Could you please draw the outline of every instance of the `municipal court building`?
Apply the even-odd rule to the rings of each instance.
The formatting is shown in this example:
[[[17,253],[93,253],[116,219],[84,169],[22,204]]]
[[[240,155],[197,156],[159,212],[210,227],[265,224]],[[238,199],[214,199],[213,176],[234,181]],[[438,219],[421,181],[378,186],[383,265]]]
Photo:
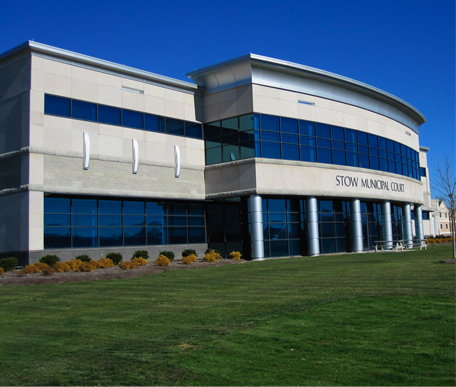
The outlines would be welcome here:
[[[409,244],[424,237],[431,207],[426,154],[429,149],[419,144],[419,128],[425,121],[423,114],[405,101],[380,89],[346,77],[303,65],[252,54],[189,72],[187,82],[30,41],[0,55],[0,256],[17,256],[24,263],[33,263],[46,254],[56,254],[65,260],[84,253],[96,259],[114,250],[128,257],[137,249],[147,249],[152,258],[162,250],[173,250],[178,258],[185,248],[193,248],[201,255],[208,247],[217,249],[225,256],[235,249],[250,259],[365,251],[373,249],[376,241],[383,241],[390,247],[400,239]]]

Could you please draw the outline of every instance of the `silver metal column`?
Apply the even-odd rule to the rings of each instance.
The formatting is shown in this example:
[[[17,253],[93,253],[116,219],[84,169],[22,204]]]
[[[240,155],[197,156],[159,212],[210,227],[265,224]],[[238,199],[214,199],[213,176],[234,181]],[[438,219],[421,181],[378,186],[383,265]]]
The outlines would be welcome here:
[[[421,205],[415,205],[415,219],[416,237],[418,241],[420,241],[424,239],[423,226],[422,207]]]
[[[411,222],[411,207],[410,203],[405,203],[404,205],[403,203],[404,221],[404,229],[405,233],[404,238],[404,242],[408,248],[414,247],[413,246],[413,240]]]
[[[307,199],[306,204],[307,205],[308,239],[308,252],[309,256],[317,256],[320,254],[319,239],[318,216],[318,211],[317,200],[314,196]]]
[[[386,242],[387,248],[388,249],[392,249],[393,247],[393,239],[392,224],[391,205],[389,201],[385,201],[382,205],[383,222],[384,228],[384,238],[387,243]]]
[[[263,227],[262,204],[262,200],[261,196],[257,195],[250,195],[250,215],[251,237],[251,246],[252,260],[264,260],[264,242]]]
[[[351,199],[351,210],[352,230],[352,234],[353,252],[363,252],[363,242],[362,225],[361,208],[359,199]]]

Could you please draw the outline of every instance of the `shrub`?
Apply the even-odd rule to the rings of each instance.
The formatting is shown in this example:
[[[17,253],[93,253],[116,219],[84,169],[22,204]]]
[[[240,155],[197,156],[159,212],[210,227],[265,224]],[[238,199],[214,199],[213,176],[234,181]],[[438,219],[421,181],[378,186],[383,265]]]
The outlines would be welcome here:
[[[33,274],[38,273],[42,270],[35,264],[31,264],[33,265],[27,265],[20,271],[24,274]],[[46,267],[50,267],[48,266],[46,265]]]
[[[220,254],[217,253],[213,251],[212,251],[208,253],[203,258],[205,262],[217,262],[218,259],[222,259],[220,255]]]
[[[51,275],[55,273],[55,271],[53,267],[47,266],[49,267],[45,267],[40,271],[46,276]]]
[[[54,266],[55,263],[60,262],[60,258],[56,255],[47,255],[40,258],[39,262],[47,264],[50,267]]]
[[[190,255],[193,255],[197,257],[197,254],[195,250],[193,249],[187,249],[182,252],[182,257],[186,257]]]
[[[50,266],[46,264],[41,262],[38,262],[33,265],[36,266],[40,271],[44,268],[46,268]]]
[[[3,267],[0,267],[0,275],[3,275],[4,271]]]
[[[187,256],[183,256],[182,260],[182,264],[186,264],[188,265],[192,263],[193,262],[197,262],[197,256],[193,254],[191,254]]]
[[[164,255],[160,255],[155,261],[154,263],[157,265],[162,266],[168,266],[170,263],[170,259]]]
[[[106,255],[106,258],[111,259],[115,265],[119,264],[122,260],[123,258],[121,254],[119,253],[110,253]]]
[[[138,258],[134,258],[130,261],[133,262],[139,266],[143,266],[147,265],[148,262],[147,259],[146,259],[142,257],[136,257]]]
[[[135,251],[132,257],[132,259],[137,258],[143,258],[147,260],[149,257],[148,251],[146,250],[139,250]]]
[[[166,257],[171,261],[173,261],[175,257],[175,256],[174,252],[170,251],[161,251],[159,255],[162,256],[162,255]]]
[[[65,262],[62,263],[58,262],[56,263],[55,263],[53,267],[56,272],[60,272],[60,273],[64,272],[68,272],[72,270],[69,264]]]
[[[134,259],[126,262],[121,262],[118,264],[119,268],[123,269],[124,270],[130,269],[134,269],[138,267],[139,267],[139,262]]]
[[[0,268],[1,266],[4,270],[5,271],[11,271],[15,269],[18,264],[18,259],[14,257],[9,257],[11,258],[6,258],[0,259]]]
[[[98,268],[106,268],[115,266],[112,260],[108,258],[102,258],[99,260],[94,262],[96,262],[98,266]]]
[[[82,255],[80,255],[75,258],[77,260],[79,260],[83,262],[90,262],[91,260],[91,259],[88,255],[84,254]]]
[[[240,252],[236,251],[232,251],[229,256],[230,259],[235,260],[240,260],[242,255]]]
[[[73,260],[67,261],[66,263],[70,266],[71,270],[78,270],[79,266],[83,262],[77,259],[75,259]]]
[[[79,272],[93,272],[96,268],[97,270],[98,266],[96,262],[92,262],[81,262],[77,270]]]
[[[207,250],[206,248],[205,254],[207,254],[211,252],[216,252],[214,253],[220,254],[219,250],[215,249],[212,249],[208,248]]]

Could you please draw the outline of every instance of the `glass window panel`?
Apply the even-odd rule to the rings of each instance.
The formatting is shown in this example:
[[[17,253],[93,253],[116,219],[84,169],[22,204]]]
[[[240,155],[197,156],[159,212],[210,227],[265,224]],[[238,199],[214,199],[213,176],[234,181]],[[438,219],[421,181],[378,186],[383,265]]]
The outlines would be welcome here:
[[[397,154],[401,154],[401,146],[398,142],[394,142],[395,153]]]
[[[402,169],[402,163],[400,162],[396,162],[396,173],[398,174],[402,174],[403,170]]]
[[[282,144],[282,157],[283,159],[292,160],[300,160],[299,153],[299,146],[297,145],[286,144]]]
[[[268,212],[282,213],[286,213],[286,200],[284,199],[269,199],[267,200]],[[278,218],[281,220],[285,220],[286,219],[282,217]],[[263,211],[265,210],[263,207]]]
[[[123,245],[122,231],[122,227],[110,227],[106,228],[99,228],[99,232],[100,244],[101,247],[106,246],[119,246]]]
[[[173,203],[168,205],[168,215],[178,215],[185,216],[186,214],[186,205],[184,204]]]
[[[217,121],[210,124],[205,124],[204,127],[204,136],[206,140],[209,139],[217,139],[217,141],[221,141],[219,140],[221,136],[220,122]]]
[[[99,225],[102,226],[121,226],[122,224],[122,216],[120,215],[100,215],[99,218]]]
[[[281,117],[281,129],[282,133],[293,133],[297,134],[298,132],[298,121],[295,119]]]
[[[221,127],[237,131],[238,129],[238,118],[236,117],[228,119],[222,121],[221,123]]]
[[[254,117],[254,115],[252,114],[247,114],[249,115],[240,116],[239,119],[239,127],[241,131],[245,130],[249,130],[259,128],[255,126]]]
[[[372,156],[377,156],[379,155],[379,151],[378,148],[375,148],[369,147],[369,154]]]
[[[147,227],[147,244],[150,245],[161,245],[166,244],[166,229],[163,227]]]
[[[331,138],[334,140],[344,141],[345,140],[344,135],[344,128],[336,126],[332,126],[331,129]]]
[[[97,215],[85,215],[73,214],[72,217],[72,226],[87,226],[96,227],[98,219]]]
[[[223,147],[223,162],[235,161],[240,159],[240,155],[239,146],[237,145],[227,145]]]
[[[287,239],[287,224],[285,223],[269,223],[269,226],[270,240],[278,240]]]
[[[334,141],[333,139],[332,144],[332,148],[335,149],[341,150],[345,150],[345,143],[340,141]]]
[[[314,146],[316,145],[316,139],[313,137],[304,136],[300,136],[301,144],[301,145]]]
[[[358,155],[357,153],[347,152],[347,165],[350,166],[358,167]]]
[[[146,243],[146,228],[144,227],[125,227],[124,230],[124,244],[127,245],[145,245]]]
[[[387,149],[387,141],[386,139],[382,137],[378,137],[378,147],[382,150],[386,151]]]
[[[387,149],[389,152],[393,152],[395,151],[394,148],[394,141],[388,139],[387,142]]]
[[[189,215],[193,215],[204,216],[204,205],[202,204],[189,204],[188,207],[188,213]]]
[[[346,165],[345,155],[345,151],[333,150],[333,164],[340,165]]]
[[[70,213],[70,199],[68,198],[46,197],[44,199],[44,212],[47,213]]]
[[[317,148],[317,159],[319,163],[327,163],[331,164],[332,163],[331,150],[332,149],[322,148]]]
[[[143,113],[138,112],[124,109],[122,111],[122,126],[130,127],[133,128],[142,129],[144,124],[143,123]]]
[[[379,170],[380,168],[379,162],[379,158],[378,157],[370,156],[370,168],[372,169]]]
[[[248,142],[244,142],[240,143],[240,158],[243,159],[254,157],[255,157],[255,143],[254,141],[250,141]]]
[[[377,135],[369,134],[369,146],[372,147],[378,148],[378,137]]]
[[[149,215],[161,215],[166,213],[166,211],[165,204],[162,202],[146,202],[146,213]]]
[[[203,226],[205,225],[205,221],[204,217],[189,217],[188,220],[188,225],[191,226]]]
[[[98,122],[113,125],[119,125],[120,127],[121,121],[121,109],[113,107],[102,105],[98,105]]]
[[[359,167],[364,168],[369,168],[369,155],[359,154]]]
[[[147,217],[147,221],[146,221],[148,226],[165,226],[166,224],[166,217],[163,215],[148,215]]]
[[[90,103],[82,101],[72,100],[72,117],[78,119],[93,121],[97,121],[97,105],[93,103]]]
[[[220,147],[216,147],[218,148],[206,149],[206,164],[209,165],[220,163],[222,162],[222,148]]]
[[[289,223],[288,226],[289,238],[291,238],[295,239],[300,238],[301,228],[299,223]]]
[[[280,142],[280,133],[276,132],[261,131],[261,139],[265,141],[271,141]]]
[[[149,131],[158,132],[164,133],[164,117],[149,114],[145,114],[144,119],[144,128]]]
[[[202,125],[198,123],[195,123],[186,121],[185,124],[185,136],[192,138],[198,139],[202,139]]]
[[[87,214],[96,214],[97,212],[97,200],[95,199],[74,199],[76,198],[72,199],[72,213]]]
[[[168,220],[168,225],[171,226],[185,226],[186,224],[186,217],[184,216],[170,216],[166,219]]]
[[[304,161],[312,162],[316,162],[316,149],[315,147],[301,146],[301,160]]]
[[[122,214],[121,201],[115,200],[99,200],[99,213],[102,214]]]
[[[275,131],[279,131],[279,117],[275,116],[268,115],[262,114],[261,117],[261,129],[266,130]]]
[[[222,143],[227,144],[237,144],[238,140],[238,132],[230,129],[222,128]]]
[[[44,214],[44,226],[55,226],[53,227],[60,226],[70,226],[70,214]]]
[[[65,98],[49,95],[45,95],[45,114],[56,115],[58,116],[69,117],[71,116],[71,99]]]
[[[358,146],[357,144],[349,143],[344,144],[346,145],[346,150],[350,152],[354,152],[357,153],[358,151]]]
[[[317,145],[318,147],[331,148],[331,140],[327,139],[317,138]]]
[[[288,247],[288,241],[271,241],[270,243],[271,253],[271,257],[280,257],[289,256]]]
[[[169,227],[168,230],[168,243],[170,244],[174,244],[187,243],[187,229],[184,227]]]
[[[300,134],[302,135],[311,136],[315,136],[315,124],[314,122],[304,121],[299,121],[299,126]]]
[[[334,204],[332,200],[319,200],[318,203],[319,212],[333,212],[333,204]]]
[[[281,158],[280,149],[280,143],[266,142],[262,142],[262,157],[269,158],[279,159]]]
[[[255,138],[255,132],[254,130],[250,130],[250,131],[239,132],[239,141],[242,142],[253,141]]]
[[[126,226],[144,226],[145,224],[145,216],[143,215],[124,215],[123,221],[123,225]]]
[[[165,119],[165,129],[167,134],[178,135],[183,136],[184,134],[184,121],[176,119],[172,119],[167,117]]]
[[[205,140],[205,148],[208,149],[212,148],[219,147],[221,146],[221,142],[218,140],[213,140],[215,141],[209,140]]]
[[[346,141],[349,142],[353,143],[357,143],[357,131],[350,129],[345,129],[345,131]]]
[[[359,148],[359,153],[366,154],[368,154],[369,150],[370,149],[366,146],[361,146],[361,145],[357,148]]]
[[[238,227],[229,227],[225,229],[226,231],[226,241],[232,242],[242,240],[242,232],[240,228]]]
[[[98,229],[96,228],[77,227],[73,229],[72,233],[73,241],[73,247],[98,247]]]
[[[386,171],[387,173],[388,169],[388,160],[384,159],[385,158],[380,158],[380,170],[382,171]]]
[[[71,243],[70,228],[68,227],[44,227],[44,248],[67,248],[71,247]]]
[[[295,144],[299,144],[299,137],[298,135],[288,134],[282,134],[282,142]]]
[[[124,201],[123,204],[123,211],[124,215],[135,214],[144,214],[145,211],[144,206],[144,202],[142,201]]]
[[[321,227],[320,226],[321,233],[320,237],[323,238],[333,237],[335,235],[334,224],[335,223],[320,223]]]
[[[387,159],[388,152],[384,151],[385,150],[380,150],[379,152],[379,156],[383,158]]]
[[[204,243],[206,242],[205,235],[205,229],[202,227],[192,227],[188,229],[188,243]]]
[[[330,130],[330,126],[326,124],[318,123],[316,123],[316,135],[317,137],[326,138],[330,139],[331,137]]]
[[[367,146],[368,144],[368,137],[367,133],[358,131],[357,136],[358,134],[358,144]]]
[[[396,173],[396,164],[394,160],[388,160],[388,168],[389,172]]]

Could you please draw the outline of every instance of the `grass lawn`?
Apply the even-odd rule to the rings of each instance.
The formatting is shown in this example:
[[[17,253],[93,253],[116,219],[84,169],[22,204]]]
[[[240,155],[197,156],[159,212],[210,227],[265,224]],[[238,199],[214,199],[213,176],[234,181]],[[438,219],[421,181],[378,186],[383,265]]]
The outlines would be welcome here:
[[[452,245],[438,245],[422,251],[358,254],[271,260],[213,268],[175,271],[141,278],[54,285],[36,285],[0,288],[0,364],[0,385],[414,385],[455,385],[455,264],[438,264],[441,259],[450,258]]]

